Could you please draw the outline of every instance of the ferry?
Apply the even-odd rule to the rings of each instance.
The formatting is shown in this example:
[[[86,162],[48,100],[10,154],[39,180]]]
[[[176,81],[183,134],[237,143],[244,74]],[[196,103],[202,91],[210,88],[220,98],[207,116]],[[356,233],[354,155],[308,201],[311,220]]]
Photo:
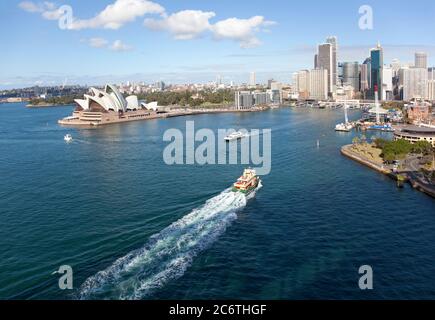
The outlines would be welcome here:
[[[72,138],[71,134],[66,134],[64,137],[64,141],[68,143],[71,142],[72,142],[73,138]]]
[[[235,192],[240,192],[247,195],[253,192],[258,186],[260,182],[260,178],[256,175],[256,171],[252,169],[245,169],[243,175],[238,179],[236,183],[234,183],[232,191]]]
[[[231,133],[231,134],[225,137],[225,141],[226,141],[230,142],[228,141],[238,140],[246,137],[247,136],[243,133],[239,131],[237,132]]]

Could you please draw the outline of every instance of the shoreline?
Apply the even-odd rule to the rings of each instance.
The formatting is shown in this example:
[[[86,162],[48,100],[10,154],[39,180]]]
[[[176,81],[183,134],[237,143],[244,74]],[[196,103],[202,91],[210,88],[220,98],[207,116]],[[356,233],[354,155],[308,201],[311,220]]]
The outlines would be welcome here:
[[[360,155],[350,150],[352,147],[352,145],[346,145],[341,148],[341,154],[355,161],[389,177],[394,180],[399,182],[398,175],[406,177],[403,182],[408,182],[414,189],[424,193],[429,196],[435,198],[435,192],[434,188],[431,188],[423,184],[417,179],[415,179],[409,174],[406,171],[395,173],[369,160],[364,158]]]
[[[192,109],[184,110],[176,109],[166,113],[159,113],[146,110],[142,110],[133,112],[125,113],[123,117],[111,114],[107,115],[103,113],[81,113],[74,112],[75,118],[68,117],[58,120],[58,124],[70,127],[95,127],[104,126],[112,124],[123,123],[135,121],[140,121],[171,118],[176,117],[188,116],[206,114],[233,113],[237,113],[260,112],[268,110],[270,108],[258,108],[254,109],[245,110],[225,109],[197,109],[199,110]],[[86,116],[91,116],[90,120],[86,119],[82,120]]]

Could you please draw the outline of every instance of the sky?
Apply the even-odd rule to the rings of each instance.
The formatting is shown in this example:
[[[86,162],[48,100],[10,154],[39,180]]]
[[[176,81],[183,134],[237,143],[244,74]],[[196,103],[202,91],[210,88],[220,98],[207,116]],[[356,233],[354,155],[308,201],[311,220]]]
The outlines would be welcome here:
[[[291,74],[297,70],[312,68],[317,45],[324,42],[327,36],[337,35],[339,44],[338,61],[363,61],[369,54],[369,50],[379,42],[384,46],[385,64],[396,58],[405,63],[412,63],[415,51],[426,51],[429,56],[429,64],[435,66],[435,2],[430,0],[396,1],[346,0],[325,1],[317,0],[292,1],[286,0],[254,0],[246,1],[224,0],[97,0],[51,0],[43,1],[2,0],[0,4],[0,89],[7,89],[39,85],[76,84],[96,85],[134,81],[150,83],[161,81],[172,83],[210,82],[221,76],[226,83],[233,81],[237,83],[248,82],[250,72],[256,72],[259,84],[271,78],[287,83],[291,82]],[[369,5],[373,11],[373,30],[362,30],[359,23],[361,16],[359,10],[362,5]]]

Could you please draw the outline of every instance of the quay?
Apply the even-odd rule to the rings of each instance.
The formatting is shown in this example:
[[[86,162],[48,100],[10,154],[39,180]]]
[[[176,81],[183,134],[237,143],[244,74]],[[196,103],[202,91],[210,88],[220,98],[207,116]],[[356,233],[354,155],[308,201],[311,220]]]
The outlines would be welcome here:
[[[435,198],[435,186],[432,184],[426,181],[421,177],[415,171],[410,169],[408,170],[394,171],[392,167],[387,165],[382,164],[371,160],[352,150],[353,145],[346,145],[341,148],[341,153],[345,156],[376,171],[385,175],[391,178],[399,183],[403,182],[407,182],[415,189]]]
[[[165,119],[175,117],[187,116],[205,114],[232,113],[236,113],[257,112],[266,110],[268,108],[254,108],[247,110],[241,110],[230,108],[218,108],[214,109],[181,109],[171,110],[167,112],[160,112],[149,110],[143,110],[129,111],[124,113],[106,112],[78,111],[74,111],[72,116],[67,117],[58,121],[59,124],[64,126],[81,127],[92,127],[120,123],[143,120]]]

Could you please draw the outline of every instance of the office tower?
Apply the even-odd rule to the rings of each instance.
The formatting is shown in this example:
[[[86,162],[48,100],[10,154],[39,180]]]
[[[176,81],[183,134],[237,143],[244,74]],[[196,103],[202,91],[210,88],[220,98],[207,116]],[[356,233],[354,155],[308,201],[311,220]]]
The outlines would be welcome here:
[[[331,36],[326,39],[326,43],[328,43],[332,45],[332,65],[333,63],[332,72],[332,85],[333,91],[331,92],[335,92],[337,86],[338,78],[338,40],[336,36]]]
[[[256,76],[255,72],[251,72],[250,74],[249,85],[252,86],[256,86]]]
[[[380,42],[375,49],[371,49],[371,82],[372,98],[376,97],[375,96],[375,92],[378,91],[380,100],[383,100],[382,91],[382,86],[383,82],[382,80],[383,58],[383,50],[380,44]]]
[[[428,74],[427,69],[423,68],[403,68],[401,73],[401,77],[400,82],[402,84],[403,96],[403,100],[408,101],[415,99],[426,99],[428,95],[428,78],[427,80]]]
[[[235,104],[237,109],[240,110],[249,109],[253,107],[254,105],[254,98],[253,94],[249,91],[237,91],[235,94]]]
[[[401,64],[399,60],[397,59],[393,59],[391,65],[391,66],[393,73],[393,77],[397,77],[400,69],[401,68]]]
[[[428,80],[435,80],[435,67],[430,67],[432,68],[428,68]]]
[[[435,80],[429,80],[428,83],[428,99],[431,101],[435,101]]]
[[[299,93],[298,74],[299,76],[298,72],[296,72],[292,74],[292,94],[297,94]]]
[[[327,70],[328,74],[328,83],[327,85],[328,89],[328,93],[332,95],[333,91],[334,82],[333,77],[333,48],[331,44],[327,43],[319,45],[318,50],[318,68],[321,69]]]
[[[369,68],[367,64],[362,64],[360,67],[360,91],[364,93],[364,92],[368,91],[370,87],[369,82]]]
[[[348,85],[352,86],[355,92],[359,91],[360,87],[359,70],[359,63],[357,62],[344,62],[343,65],[343,85]]]
[[[393,68],[391,67],[384,66],[382,72],[383,85],[382,86],[382,96],[385,98],[383,99],[388,101],[393,100]]]
[[[307,70],[302,70],[298,72],[298,89],[299,97],[302,99],[306,99],[309,97],[310,87],[310,72]]]
[[[309,74],[310,74],[309,79],[310,77],[310,99],[319,100],[326,100],[328,97],[328,71],[324,69],[315,69],[311,70]]]
[[[427,53],[422,52],[419,52],[415,53],[415,67],[418,68],[423,68],[427,69]]]
[[[314,69],[315,69],[319,68],[318,63],[318,54],[315,54],[314,59]]]

